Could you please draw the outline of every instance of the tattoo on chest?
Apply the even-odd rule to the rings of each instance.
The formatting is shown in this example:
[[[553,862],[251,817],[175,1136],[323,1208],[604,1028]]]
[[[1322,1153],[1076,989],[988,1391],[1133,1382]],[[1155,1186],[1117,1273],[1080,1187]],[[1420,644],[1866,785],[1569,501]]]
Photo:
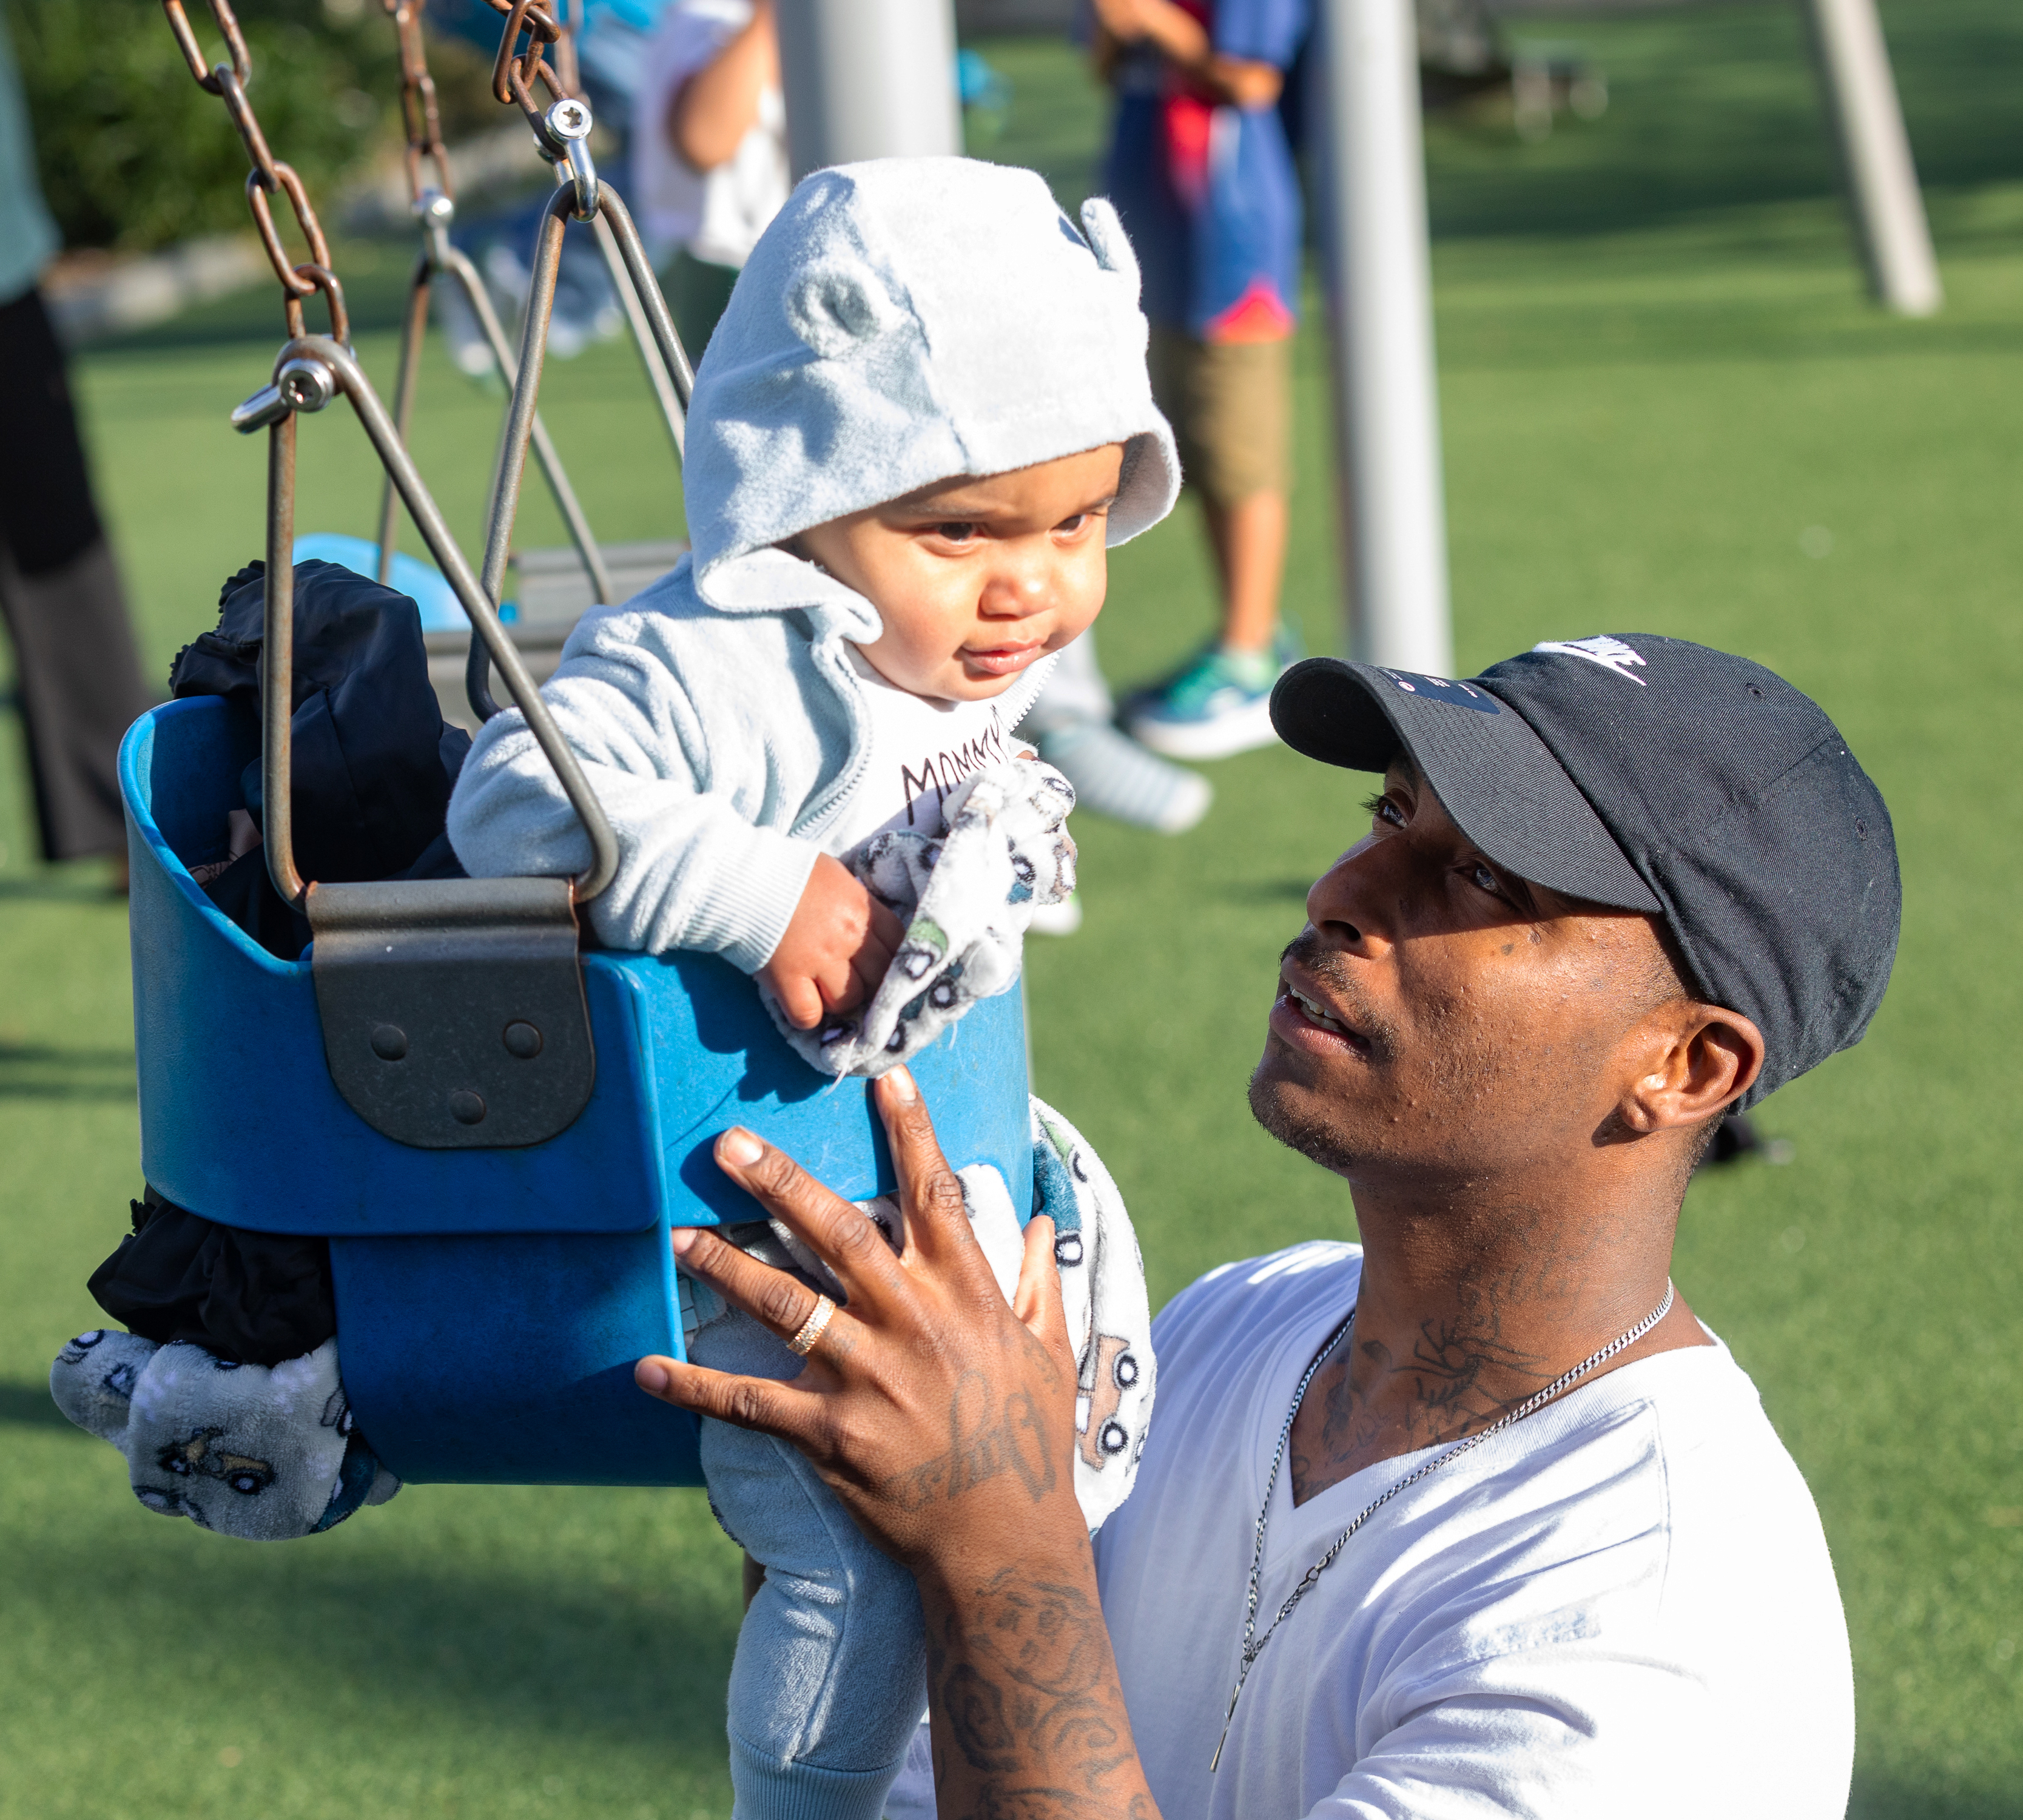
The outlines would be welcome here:
[[[1351,1339],[1354,1355],[1338,1355],[1316,1376],[1289,1445],[1288,1463],[1296,1503],[1377,1460],[1458,1440],[1491,1423],[1551,1379],[1545,1357],[1509,1343],[1502,1337],[1499,1300],[1493,1287],[1469,1292],[1456,1311],[1421,1324],[1409,1355],[1400,1357],[1381,1341]]]

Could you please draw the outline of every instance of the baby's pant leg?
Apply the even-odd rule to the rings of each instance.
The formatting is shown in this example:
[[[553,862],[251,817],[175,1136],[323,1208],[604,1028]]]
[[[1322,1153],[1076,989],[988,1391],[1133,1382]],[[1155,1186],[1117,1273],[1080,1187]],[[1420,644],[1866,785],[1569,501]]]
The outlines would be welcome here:
[[[741,1630],[730,1686],[729,1725],[736,1820],[876,1820],[926,1704],[924,1624],[913,1576],[869,1544],[805,1458],[786,1442],[707,1419],[701,1423],[701,1460],[712,1503],[726,1529],[767,1571]],[[802,1362],[750,1317],[734,1309],[697,1331],[690,1353],[696,1363],[715,1368],[781,1379],[798,1374]]]

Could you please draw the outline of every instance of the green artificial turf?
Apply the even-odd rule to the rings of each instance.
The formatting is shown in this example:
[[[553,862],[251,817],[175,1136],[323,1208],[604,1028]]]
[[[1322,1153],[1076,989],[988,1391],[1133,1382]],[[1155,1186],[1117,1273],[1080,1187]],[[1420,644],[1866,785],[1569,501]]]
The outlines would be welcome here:
[[[1694,1188],[1677,1257],[1680,1286],[1750,1368],[1818,1497],[1846,1597],[1860,1701],[1855,1813],[1866,1820],[1991,1820],[2023,1810],[2023,1428],[2014,1313],[2023,1290],[2010,1034],[2022,1011],[2010,947],[2023,800],[2015,776],[2023,520],[2013,505],[2023,384],[2023,137],[2011,100],[2023,21],[1988,0],[1886,8],[1939,235],[1949,301],[1933,322],[1891,322],[1861,302],[1795,28],[1783,9],[1747,7],[1527,29],[1579,46],[1608,73],[1611,112],[1524,146],[1487,115],[1429,128],[1441,383],[1458,661],[1469,669],[1542,638],[1643,629],[1701,638],[1769,662],[1826,704],[1891,801],[1907,881],[1904,940],[1894,987],[1866,1044],[1776,1097],[1761,1122],[1795,1148],[1788,1167],[1746,1163]],[[41,1386],[55,1346],[93,1316],[81,1287],[138,1189],[124,921],[93,867],[37,868],[12,735],[0,755],[0,1820],[122,1815],[687,1816],[726,1813],[720,1697],[736,1625],[736,1562],[697,1494],[423,1487],[324,1537],[275,1550],[235,1544],[141,1512],[113,1452],[62,1423]],[[1353,1232],[1345,1192],[1252,1128],[1242,1104],[1279,947],[1298,925],[1306,883],[1356,833],[1360,781],[1267,751],[1213,767],[1218,803],[1199,831],[1169,840],[1081,818],[1086,927],[1030,954],[1037,1082],[1096,1142],[1131,1198],[1158,1300],[1209,1265],[1308,1236]],[[264,379],[276,312],[262,292],[81,361],[78,380],[154,672],[210,617],[218,579],[261,547],[262,451],[225,428],[225,410]],[[623,348],[554,368],[547,414],[606,536],[662,536],[680,528],[671,467]],[[1117,679],[1149,674],[1203,634],[1211,611],[1198,532],[1187,513],[1117,557],[1103,648]],[[990,155],[1038,163],[1069,198],[1090,185],[1101,102],[1063,52],[1031,42],[988,46],[1015,93]],[[1337,637],[1322,348],[1303,342],[1291,606],[1317,650]],[[472,544],[497,405],[437,361],[426,375],[418,453]],[[303,425],[302,528],[369,532],[377,490],[361,438],[336,412]],[[384,324],[404,255],[345,259],[364,322]],[[523,542],[559,541],[554,516],[531,483]],[[360,348],[383,381],[391,345],[375,328]]]

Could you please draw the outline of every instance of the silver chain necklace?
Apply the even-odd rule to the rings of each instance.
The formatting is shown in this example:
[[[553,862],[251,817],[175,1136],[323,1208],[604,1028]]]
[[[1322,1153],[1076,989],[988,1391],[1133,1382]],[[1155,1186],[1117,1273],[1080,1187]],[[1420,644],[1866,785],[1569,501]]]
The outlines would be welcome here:
[[[1540,1408],[1593,1369],[1640,1339],[1663,1320],[1674,1305],[1676,1293],[1669,1277],[1664,1298],[1644,1319],[1481,1431],[1465,1439],[1396,1481],[1359,1513],[1294,1587],[1261,1636],[1255,1634],[1269,1508],[1292,1429],[1311,1380],[1352,1327],[1357,1309],[1353,1306],[1307,1368],[1297,1388],[1277,1442],[1257,1525],[1253,1557],[1249,1575],[1246,1617],[1239,1665],[1223,1730],[1209,1769],[1216,1773],[1238,1701],[1250,1670],[1271,1637],[1367,1520],[1402,1492]]]

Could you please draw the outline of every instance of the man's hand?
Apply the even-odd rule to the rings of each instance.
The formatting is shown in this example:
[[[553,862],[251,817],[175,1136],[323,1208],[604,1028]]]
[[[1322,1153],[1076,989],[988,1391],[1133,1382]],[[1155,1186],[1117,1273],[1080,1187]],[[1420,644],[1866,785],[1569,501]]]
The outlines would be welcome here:
[[[942,1155],[911,1075],[902,1067],[874,1085],[898,1174],[904,1244],[896,1257],[872,1221],[748,1132],[733,1129],[715,1146],[719,1166],[819,1254],[843,1287],[848,1305],[834,1313],[799,1377],[787,1382],[729,1376],[660,1357],[640,1360],[635,1373],[642,1390],[697,1413],[781,1436],[806,1453],[870,1540],[915,1572],[926,1620],[936,1778],[942,1811],[1153,1817],[1096,1591],[1092,1556],[1073,1481],[1077,1364],[1063,1312],[1049,1220],[1031,1221],[1015,1302],[1008,1306],[971,1229],[960,1184]],[[816,1306],[816,1292],[700,1229],[675,1235],[682,1265],[784,1339],[797,1334]]]
[[[831,1268],[847,1295],[793,1381],[745,1379],[656,1358],[640,1361],[641,1386],[697,1412],[783,1435],[807,1453],[866,1533],[891,1556],[918,1569],[953,1554],[990,1553],[1051,1524],[1072,1539],[1085,1534],[1072,1484],[1077,1364],[1063,1316],[1050,1221],[1030,1222],[1015,1306],[1007,1304],[971,1228],[960,1185],[944,1159],[909,1072],[900,1067],[875,1083],[898,1174],[904,1243],[896,1256],[876,1226],[778,1152],[736,1127],[718,1139],[715,1160],[770,1215],[784,1222]],[[815,1292],[702,1229],[682,1229],[673,1238],[682,1265],[785,1339],[796,1335],[814,1307]]]
[[[774,954],[756,976],[772,990],[789,1022],[797,1029],[812,1029],[820,1024],[825,1011],[847,1010],[875,994],[905,934],[894,913],[875,899],[839,861],[825,854],[818,858],[788,927]]]

